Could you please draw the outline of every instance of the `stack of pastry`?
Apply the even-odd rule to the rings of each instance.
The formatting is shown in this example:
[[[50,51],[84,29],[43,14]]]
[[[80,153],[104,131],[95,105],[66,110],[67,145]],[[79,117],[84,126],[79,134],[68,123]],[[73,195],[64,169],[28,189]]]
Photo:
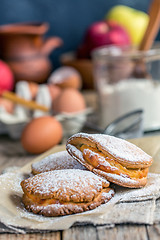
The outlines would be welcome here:
[[[50,155],[38,162],[32,164],[32,173],[37,175],[22,181],[21,184],[24,194],[22,199],[26,209],[34,213],[46,216],[61,216],[75,213],[79,213],[93,209],[109,201],[114,195],[114,189],[109,188],[110,182],[126,187],[133,188],[143,187],[147,182],[148,169],[153,160],[152,157],[147,154],[139,148],[132,144],[124,140],[107,135],[78,133],[69,138],[66,145],[66,151],[61,152]]]

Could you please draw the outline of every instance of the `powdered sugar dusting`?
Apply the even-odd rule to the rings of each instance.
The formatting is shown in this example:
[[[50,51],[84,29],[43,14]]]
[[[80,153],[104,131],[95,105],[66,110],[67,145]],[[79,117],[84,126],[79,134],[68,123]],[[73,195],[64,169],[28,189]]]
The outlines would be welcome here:
[[[62,151],[50,155],[46,157],[40,161],[32,164],[32,169],[40,173],[43,172],[54,170],[67,169],[78,169],[85,170],[86,168],[77,161],[70,156],[67,151]]]
[[[84,158],[83,157],[83,153],[77,149],[74,145],[68,144],[67,145],[67,149],[69,153],[71,152],[76,153],[76,156],[80,159]]]
[[[84,200],[88,201],[92,199],[102,190],[105,185],[106,188],[109,184],[108,181],[101,178],[97,176],[91,172],[77,169],[67,169],[63,170],[58,170],[42,173],[35,176],[24,181],[24,185],[27,190],[29,193],[33,193],[38,196],[40,195],[42,199],[54,197],[56,199],[66,201],[84,201]]]
[[[113,156],[117,158],[119,159],[117,160],[122,160],[127,161],[127,164],[145,164],[143,165],[151,164],[152,160],[151,156],[150,156],[141,149],[133,144],[125,140],[111,136],[103,134],[93,134],[79,133],[74,135],[69,139],[73,139],[75,137],[86,138],[86,139],[95,141],[97,143],[97,147],[99,145],[106,151]]]
[[[126,177],[126,175],[122,174],[119,175],[111,173],[105,172],[104,175],[105,175],[109,178],[113,180],[111,181],[118,184],[119,185],[123,185],[121,186],[126,185],[129,187],[132,187],[132,185],[135,186],[133,185],[138,185],[138,180],[129,178],[130,177]]]
[[[106,198],[106,202],[108,202],[108,198],[112,198],[112,197],[114,194],[114,190],[112,189],[108,192],[102,192],[102,196],[103,196],[105,200]]]
[[[16,190],[17,192],[21,192],[21,188],[20,183],[23,179],[23,176],[22,175],[18,175],[15,179],[15,173],[13,172],[7,172],[9,173],[5,173],[1,175],[0,176],[0,188],[1,188],[5,190],[7,188],[9,188],[14,191]],[[6,176],[7,178],[7,185],[6,182]],[[14,178],[14,182],[13,180]]]

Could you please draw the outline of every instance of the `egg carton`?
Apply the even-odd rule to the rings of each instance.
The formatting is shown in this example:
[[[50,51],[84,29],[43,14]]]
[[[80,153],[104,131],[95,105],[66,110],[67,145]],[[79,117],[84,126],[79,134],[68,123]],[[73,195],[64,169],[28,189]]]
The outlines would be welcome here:
[[[17,104],[14,109],[14,112],[11,114],[7,112],[6,111],[1,105],[0,110],[0,134],[7,134],[13,139],[19,139],[26,124],[35,118],[47,115],[53,115],[52,111],[48,112],[44,112],[41,110],[35,109],[37,110],[31,110],[21,105]],[[79,112],[69,113],[61,113],[54,116],[57,120],[61,122],[63,129],[63,133],[64,137],[68,137],[77,132],[81,130],[83,126],[87,119],[87,115],[92,112],[92,108],[87,108],[84,110]],[[35,101],[40,105],[44,106],[48,109],[52,109],[52,100],[50,92],[48,86],[45,84],[41,84],[38,88],[38,92],[37,92]],[[24,99],[29,101],[32,100],[32,94],[26,81],[21,81],[16,84],[16,94],[20,97]]]
[[[8,134],[11,138],[16,140],[20,139],[23,130],[27,123],[31,121],[33,119],[23,114],[20,115],[18,111],[13,114],[7,113],[4,108],[0,108],[0,134]],[[89,108],[88,108],[83,111],[69,114],[70,113],[64,113],[58,114],[54,116],[62,125],[63,129],[63,135],[66,139],[67,138],[73,134],[79,132],[82,128],[87,119],[87,115],[91,113],[93,109]],[[43,112],[41,112],[41,117],[47,115]],[[38,117],[40,115],[40,111],[39,113]]]
[[[7,112],[6,111],[3,107],[0,107],[0,134],[7,134],[13,139],[19,139],[23,130],[26,125],[30,120],[27,116],[23,117],[19,115],[19,116],[15,114],[11,114]]]
[[[21,135],[22,132],[26,124],[26,123],[21,122],[23,123],[13,124],[6,124],[0,121],[0,134],[8,134],[11,138],[15,140],[20,139]]]
[[[63,135],[66,139],[67,138],[74,134],[78,132],[82,129],[84,125],[87,120],[87,116],[91,113],[93,112],[92,108],[88,108],[83,111],[77,112],[73,114],[74,113],[62,113],[55,116],[58,121],[61,122],[63,129]]]

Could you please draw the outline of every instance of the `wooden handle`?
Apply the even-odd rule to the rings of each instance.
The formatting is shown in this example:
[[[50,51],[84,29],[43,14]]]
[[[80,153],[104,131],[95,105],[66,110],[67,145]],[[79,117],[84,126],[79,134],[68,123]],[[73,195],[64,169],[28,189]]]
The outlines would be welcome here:
[[[6,99],[10,100],[15,103],[18,104],[20,104],[30,109],[36,110],[40,110],[46,112],[50,111],[49,110],[47,107],[36,103],[37,102],[33,101],[26,100],[20,97],[14,93],[12,92],[11,92],[6,91],[2,93],[2,97],[6,98]]]
[[[141,43],[139,47],[139,50],[149,50],[151,47],[154,41],[159,29],[160,25],[160,0],[152,0],[152,2],[149,9],[149,21],[148,26],[145,33]]]

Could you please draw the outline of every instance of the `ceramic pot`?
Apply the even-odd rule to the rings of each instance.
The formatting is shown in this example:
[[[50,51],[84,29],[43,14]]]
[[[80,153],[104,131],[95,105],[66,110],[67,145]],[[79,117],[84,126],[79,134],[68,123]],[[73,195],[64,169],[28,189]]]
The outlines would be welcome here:
[[[17,24],[12,24],[4,25],[0,26],[0,58],[7,62],[11,68],[15,76],[15,80],[17,81],[21,80],[32,81],[39,83],[42,83],[46,81],[50,73],[52,68],[51,63],[49,59],[49,55],[54,49],[62,45],[62,40],[58,37],[51,37],[45,40],[44,39],[44,35],[47,31],[50,26],[46,23],[19,23]]]

